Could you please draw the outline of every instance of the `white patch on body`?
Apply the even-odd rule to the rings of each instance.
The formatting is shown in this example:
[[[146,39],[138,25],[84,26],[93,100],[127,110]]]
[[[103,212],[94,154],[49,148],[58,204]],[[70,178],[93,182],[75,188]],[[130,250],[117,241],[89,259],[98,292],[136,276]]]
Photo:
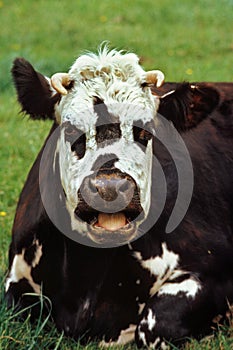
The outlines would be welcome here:
[[[170,277],[177,267],[179,262],[179,256],[173,252],[168,250],[167,247],[166,243],[162,243],[162,255],[151,258],[147,260],[143,260],[142,256],[140,252],[134,252],[134,254],[135,258],[139,261],[142,267],[147,270],[153,275],[157,278],[150,290],[150,296],[151,296],[155,295],[166,280]]]
[[[176,295],[181,292],[185,294],[186,296],[187,297],[194,298],[199,290],[201,289],[201,287],[200,283],[192,278],[191,278],[178,283],[166,283],[160,288],[158,292],[158,296],[165,295]]]
[[[154,328],[156,324],[156,318],[151,309],[148,309],[148,313],[147,316],[142,319],[139,326],[138,331],[139,339],[141,339],[143,343],[143,345],[147,345],[145,333],[146,332],[141,330],[142,326],[146,326],[149,331],[151,332]]]
[[[32,273],[32,268],[34,268],[39,264],[42,254],[42,245],[39,245],[38,239],[37,241],[36,239],[33,243],[34,245],[35,243],[37,247],[34,258],[32,261],[31,265],[30,265],[25,261],[24,256],[25,252],[25,248],[23,249],[21,254],[16,254],[13,260],[12,266],[8,276],[6,280],[5,287],[5,291],[7,292],[9,288],[11,283],[16,283],[20,281],[21,279],[25,278],[33,289],[35,293],[40,294],[41,290],[40,285],[34,282],[32,276],[31,271]]]
[[[124,330],[122,330],[117,340],[108,342],[102,341],[99,344],[100,349],[102,347],[117,346],[124,345],[133,341],[134,341],[136,326],[137,325],[130,324],[128,328]]]
[[[142,319],[142,320],[140,323],[138,330],[139,339],[142,340],[144,346],[145,346],[150,349],[156,349],[154,348],[158,345],[160,345],[160,349],[165,350],[169,349],[169,346],[166,345],[164,341],[160,344],[161,340],[160,337],[157,337],[153,343],[149,342],[150,343],[147,343],[146,338],[146,331],[153,332],[153,330],[156,325],[156,318],[151,309],[149,309],[148,312],[147,317]],[[141,330],[142,326],[147,327],[145,330]]]
[[[178,269],[179,261],[179,255],[167,249],[166,243],[162,243],[162,256],[157,256],[147,260],[143,260],[140,252],[134,252],[134,255],[140,263],[142,267],[150,271],[151,275],[155,275],[156,279],[150,290],[150,295],[151,297],[158,293],[157,295],[159,296],[167,294],[172,295],[176,295],[180,292],[182,292],[188,297],[194,298],[197,293],[201,288],[201,284],[200,283],[195,276],[193,276],[179,283],[169,283],[169,281],[172,281],[179,277],[188,273],[189,272]]]
[[[140,325],[139,328],[138,334],[139,338],[143,343],[144,346],[148,345],[147,344],[146,339],[145,332],[140,330]]]
[[[149,309],[148,312],[147,318],[146,322],[147,321],[148,328],[151,332],[152,330],[155,326],[156,322],[156,318],[151,309]]]

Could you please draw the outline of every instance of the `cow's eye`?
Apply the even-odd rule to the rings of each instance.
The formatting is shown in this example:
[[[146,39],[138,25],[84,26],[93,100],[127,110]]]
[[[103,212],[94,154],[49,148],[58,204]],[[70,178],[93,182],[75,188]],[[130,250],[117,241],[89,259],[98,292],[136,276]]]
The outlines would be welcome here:
[[[86,136],[83,132],[74,142],[71,146],[71,151],[74,152],[75,152],[79,159],[83,158],[85,154],[86,148]]]
[[[86,148],[86,135],[79,129],[73,125],[69,123],[65,126],[65,141],[70,143],[72,152],[75,152],[79,159],[83,158],[85,154]]]
[[[133,129],[134,140],[142,145],[146,147],[148,143],[148,141],[152,138],[152,134],[149,131],[136,126],[134,126]]]

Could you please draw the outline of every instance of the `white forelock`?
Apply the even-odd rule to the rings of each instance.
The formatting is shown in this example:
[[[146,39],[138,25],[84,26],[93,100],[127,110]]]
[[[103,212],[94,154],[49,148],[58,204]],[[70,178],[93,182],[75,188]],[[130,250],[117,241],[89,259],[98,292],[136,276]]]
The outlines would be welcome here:
[[[139,59],[137,55],[133,53],[123,53],[123,51],[111,50],[111,51],[105,46],[99,50],[97,54],[92,53],[88,53],[77,58],[77,59],[71,68],[69,72],[70,77],[74,79],[80,78],[80,80],[101,77],[105,84],[108,84],[114,81],[116,78],[123,81],[127,81],[130,79],[141,81],[140,80],[145,72],[144,71],[139,64]]]
[[[62,97],[60,104],[57,109],[57,113],[61,116],[61,121],[67,120],[67,115],[70,120],[71,109],[74,116],[81,110],[88,109],[93,107],[93,98],[98,97],[107,105],[118,102],[125,103],[132,103],[152,111],[154,115],[158,107],[159,99],[153,96],[149,87],[142,88],[142,84],[145,80],[146,73],[139,63],[139,59],[137,55],[133,53],[123,53],[123,51],[110,50],[104,45],[97,54],[91,53],[84,54],[78,57],[68,73],[73,84],[73,88],[68,95]]]

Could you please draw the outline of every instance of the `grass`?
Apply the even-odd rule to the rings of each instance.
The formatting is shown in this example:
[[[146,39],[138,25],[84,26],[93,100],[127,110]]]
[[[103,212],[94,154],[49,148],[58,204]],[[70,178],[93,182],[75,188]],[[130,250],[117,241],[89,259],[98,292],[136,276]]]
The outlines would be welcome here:
[[[12,85],[10,71],[13,59],[18,56],[22,56],[29,60],[37,69],[48,76],[58,71],[67,71],[77,56],[84,50],[93,50],[104,40],[109,41],[111,46],[136,52],[141,58],[142,63],[146,69],[163,69],[167,81],[233,81],[232,62],[233,45],[232,22],[233,0],[188,0],[184,1],[166,0],[156,2],[152,0],[103,0],[71,0],[67,1],[41,0],[34,1],[28,0],[2,0],[0,4],[1,31],[0,40],[0,153],[0,270],[2,290],[4,277],[7,266],[7,254],[16,204],[19,194],[31,165],[50,127],[50,122],[31,121],[18,115],[19,110]],[[0,318],[0,349],[84,349],[78,343],[58,333],[50,321],[38,320],[37,324],[31,325],[27,319],[24,323],[12,319],[11,314],[6,307],[1,293]],[[191,340],[184,349],[233,349],[233,325],[219,327],[214,338],[206,338],[200,342]],[[92,343],[86,349],[95,350],[97,345]],[[132,345],[124,349],[133,349]]]

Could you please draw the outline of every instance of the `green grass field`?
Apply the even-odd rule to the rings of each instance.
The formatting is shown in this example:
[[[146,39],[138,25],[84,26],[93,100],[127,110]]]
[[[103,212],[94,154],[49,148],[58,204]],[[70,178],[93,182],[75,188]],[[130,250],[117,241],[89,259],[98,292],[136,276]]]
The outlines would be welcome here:
[[[233,39],[232,24],[233,0],[188,0],[184,1],[166,0],[161,1],[147,0],[104,0],[72,0],[66,1],[44,0],[2,0],[0,4],[1,31],[0,36],[0,180],[0,270],[2,291],[7,263],[7,252],[11,237],[11,231],[17,199],[31,165],[50,127],[50,122],[32,121],[18,114],[19,110],[11,80],[10,71],[13,59],[18,56],[23,56],[33,64],[36,69],[48,76],[58,71],[67,71],[77,56],[85,50],[95,50],[102,41],[109,41],[110,46],[135,52],[141,57],[141,62],[146,69],[160,69],[165,73],[167,81],[233,81]],[[27,319],[24,323],[12,319],[11,314],[6,310],[2,292],[0,307],[0,350],[11,349],[84,349],[80,345],[58,333],[49,320],[39,320],[33,327]],[[215,337],[206,338],[199,342],[192,340],[185,345],[185,349],[233,349],[233,325],[217,326]],[[97,349],[97,344],[90,344],[86,349],[92,350]],[[123,349],[134,349],[133,344]]]

